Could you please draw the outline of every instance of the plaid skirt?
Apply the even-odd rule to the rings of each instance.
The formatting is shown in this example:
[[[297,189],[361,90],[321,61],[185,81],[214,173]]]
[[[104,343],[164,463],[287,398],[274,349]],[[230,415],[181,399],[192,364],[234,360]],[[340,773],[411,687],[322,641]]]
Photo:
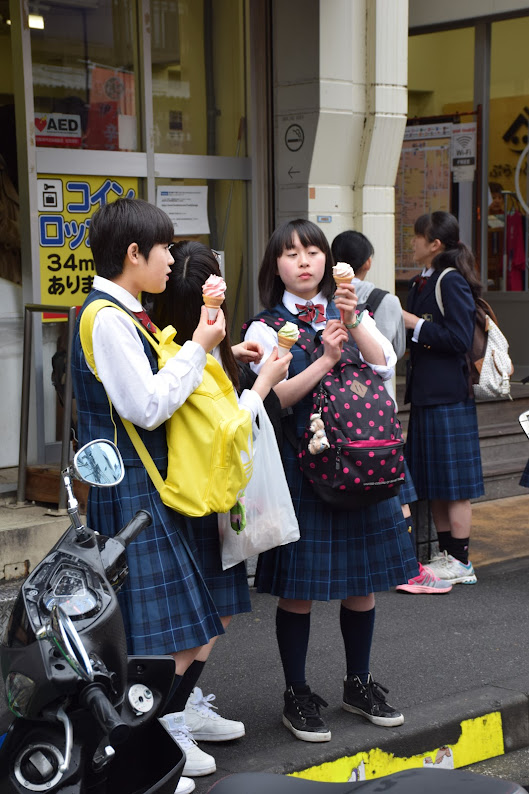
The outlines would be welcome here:
[[[242,562],[226,570],[222,570],[217,517],[217,513],[203,518],[191,519],[189,523],[191,528],[190,546],[214,603],[218,613],[223,617],[251,611],[251,604],[245,563]]]
[[[522,474],[519,484],[521,486],[529,488],[529,459]]]
[[[400,488],[398,494],[401,505],[410,504],[418,500],[418,498],[411,473],[405,459],[404,464],[405,479],[404,482]]]
[[[450,501],[472,499],[484,494],[483,477],[480,452],[476,407],[473,399],[453,404],[430,406],[411,406],[410,417],[405,453],[415,486],[420,499],[437,499]]]
[[[88,505],[88,525],[103,535],[114,536],[133,516],[139,509],[148,510],[154,522],[127,547],[129,575],[118,597],[125,625],[129,653],[138,655],[167,654],[203,645],[224,631],[213,602],[189,547],[185,529],[187,519],[166,507],[161,501],[144,468],[127,467],[123,482],[112,488],[91,488]]]
[[[417,575],[418,569],[414,549],[402,513],[399,497],[395,496],[371,506],[347,511],[333,511],[314,492],[299,468],[293,447],[285,441],[283,452],[285,470],[300,528],[300,540],[260,554],[255,583],[258,591],[289,599],[316,600],[325,601],[365,595],[389,589]]]

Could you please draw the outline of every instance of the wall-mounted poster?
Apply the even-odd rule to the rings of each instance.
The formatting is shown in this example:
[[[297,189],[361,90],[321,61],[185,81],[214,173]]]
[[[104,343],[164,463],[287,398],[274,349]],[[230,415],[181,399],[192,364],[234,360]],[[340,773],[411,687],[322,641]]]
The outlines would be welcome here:
[[[424,213],[439,210],[450,211],[451,159],[452,123],[439,123],[407,127],[405,134],[398,171],[395,192],[395,264],[397,277],[399,270],[407,270],[412,266],[411,253],[411,244],[415,220]]]
[[[138,192],[138,179],[127,177],[74,176],[38,175],[38,192],[41,299],[43,305],[80,306],[91,289],[95,268],[89,244],[89,229],[91,217],[99,207],[120,197],[135,198]],[[65,320],[65,315],[44,315],[45,320]]]
[[[173,222],[175,236],[198,235],[210,233],[207,211],[207,186],[162,185],[157,187],[157,206],[166,212]]]

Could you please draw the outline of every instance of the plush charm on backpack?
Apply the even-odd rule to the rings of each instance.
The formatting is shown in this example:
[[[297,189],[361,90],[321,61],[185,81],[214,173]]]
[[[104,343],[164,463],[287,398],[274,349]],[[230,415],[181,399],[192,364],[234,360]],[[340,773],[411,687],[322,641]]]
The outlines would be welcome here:
[[[330,448],[330,444],[325,434],[324,423],[321,418],[321,413],[315,413],[310,416],[311,423],[308,430],[313,433],[313,437],[309,440],[308,449],[311,455],[318,455]]]

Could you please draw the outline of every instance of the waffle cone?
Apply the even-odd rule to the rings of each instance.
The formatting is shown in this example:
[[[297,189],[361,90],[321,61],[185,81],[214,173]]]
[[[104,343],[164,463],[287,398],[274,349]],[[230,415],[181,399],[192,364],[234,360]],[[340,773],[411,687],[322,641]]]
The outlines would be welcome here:
[[[334,277],[335,282],[337,287],[341,285],[342,284],[348,284],[352,282],[354,276],[352,277],[346,277],[344,278]]]
[[[215,308],[219,309],[224,301],[224,296],[215,297],[203,294],[203,302],[207,308]]]
[[[295,344],[296,340],[290,337],[290,338],[285,337],[278,333],[278,347],[282,348],[289,351],[294,344]]]

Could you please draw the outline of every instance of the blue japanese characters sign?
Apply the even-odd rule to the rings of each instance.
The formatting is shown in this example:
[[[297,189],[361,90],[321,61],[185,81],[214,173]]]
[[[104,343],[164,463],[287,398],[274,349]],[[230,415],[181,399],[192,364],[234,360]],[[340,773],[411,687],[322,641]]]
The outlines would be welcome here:
[[[39,236],[41,283],[41,300],[44,305],[80,306],[91,289],[95,270],[89,242],[90,218],[100,206],[121,197],[135,198],[138,192],[138,179],[130,177],[104,177],[54,176],[38,175]],[[60,318],[49,315],[43,319],[54,320]]]

